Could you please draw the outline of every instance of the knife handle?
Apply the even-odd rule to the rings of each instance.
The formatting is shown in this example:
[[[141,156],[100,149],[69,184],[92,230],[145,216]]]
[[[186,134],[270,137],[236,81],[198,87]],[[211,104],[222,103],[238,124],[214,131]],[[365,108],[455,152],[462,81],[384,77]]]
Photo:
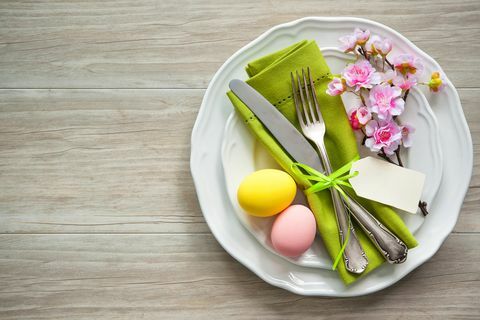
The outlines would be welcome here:
[[[392,264],[398,264],[406,261],[408,252],[408,247],[396,236],[390,231],[362,206],[355,200],[348,195],[349,201],[349,205],[352,214],[364,231],[365,231],[377,248],[388,262]]]
[[[390,264],[397,264],[405,262],[408,254],[408,247],[397,237],[381,223],[369,212],[355,200],[347,192],[347,200],[342,198],[344,205],[349,207],[352,214],[355,219],[370,238],[378,250]],[[324,165],[325,170],[327,174],[331,174],[332,170],[328,155],[323,144],[316,143],[321,158]]]

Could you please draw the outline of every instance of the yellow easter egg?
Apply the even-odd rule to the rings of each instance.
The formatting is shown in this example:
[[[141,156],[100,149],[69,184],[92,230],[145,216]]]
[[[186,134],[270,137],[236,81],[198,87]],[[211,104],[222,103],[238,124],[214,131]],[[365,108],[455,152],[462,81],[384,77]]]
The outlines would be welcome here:
[[[292,177],[283,171],[274,169],[263,169],[255,172],[244,178],[238,189],[237,194],[238,201],[240,205],[245,211],[251,215],[261,217],[268,217],[279,213],[290,205],[294,199],[296,194],[296,184]]]

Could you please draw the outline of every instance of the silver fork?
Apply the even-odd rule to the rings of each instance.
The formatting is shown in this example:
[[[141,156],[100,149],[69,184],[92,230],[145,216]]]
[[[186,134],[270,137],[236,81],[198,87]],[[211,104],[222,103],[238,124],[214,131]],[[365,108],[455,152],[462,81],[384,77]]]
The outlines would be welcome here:
[[[304,82],[303,89],[298,72],[296,73],[300,98],[300,101],[298,97],[293,74],[292,72],[291,77],[294,101],[299,121],[303,134],[310,140],[315,143],[320,154],[324,169],[327,175],[332,173],[332,169],[328,157],[323,141],[326,130],[324,121],[317,108],[317,116],[313,109],[304,70],[302,68],[303,82]],[[355,233],[353,226],[348,219],[347,212],[348,208],[344,204],[339,193],[335,188],[330,189],[338,226],[340,239],[340,245],[343,246],[347,236],[348,232],[350,232],[349,238],[343,254],[343,259],[347,270],[353,273],[362,273],[366,268],[368,264],[368,260],[363,249],[360,244]],[[313,94],[315,105],[317,106],[315,94]],[[309,73],[309,78],[311,83],[311,78]],[[306,102],[308,100],[308,107]]]
[[[362,206],[347,194],[348,201],[342,198],[335,189],[332,189],[332,198],[335,208],[337,221],[339,226],[340,240],[343,245],[345,234],[349,227],[351,234],[344,253],[344,259],[348,270],[364,270],[368,262],[364,253],[357,239],[352,224],[348,225],[347,210],[352,214],[362,228],[368,235],[377,248],[389,263],[401,263],[405,261],[407,257],[408,249],[405,244],[374,217]],[[303,88],[298,72],[296,72],[298,90],[296,87],[293,73],[291,73],[293,96],[298,118],[303,134],[310,140],[315,143],[319,152],[326,174],[330,174],[332,170],[324,142],[324,137],[326,130],[325,124],[321,113],[317,99],[314,84],[310,72],[310,68],[307,68],[308,80],[304,70],[302,68]]]

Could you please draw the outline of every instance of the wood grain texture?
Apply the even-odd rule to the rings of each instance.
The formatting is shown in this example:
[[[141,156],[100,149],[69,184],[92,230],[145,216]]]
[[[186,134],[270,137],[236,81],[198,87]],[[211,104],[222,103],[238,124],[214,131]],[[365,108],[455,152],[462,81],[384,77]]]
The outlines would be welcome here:
[[[480,315],[480,250],[480,109],[477,104],[480,97],[480,4],[477,0],[455,1],[325,1],[194,1],[176,0],[64,1],[6,1],[0,1],[0,319],[323,319],[478,319]],[[232,53],[274,25],[310,15],[327,16],[358,16],[375,20],[396,29],[437,60],[457,87],[473,138],[474,168],[469,190],[453,233],[433,258],[391,288],[365,297],[338,299],[302,297],[268,285],[228,255],[214,239],[205,223],[198,204],[189,169],[190,135],[205,89],[215,71]]]
[[[2,179],[0,186],[0,233],[34,233],[177,232],[203,233],[208,231],[198,206],[189,167],[190,134],[204,90],[0,90],[0,164],[0,175]],[[480,231],[480,224],[477,215],[480,180],[480,157],[476,157],[472,185],[455,232]],[[480,90],[469,89],[460,91],[465,112],[473,135],[475,153],[480,155],[480,111],[475,100]]]
[[[400,1],[356,1],[306,1],[293,5],[291,1],[195,1],[173,0],[147,1],[58,1],[52,2],[0,1],[0,88],[205,88],[216,70],[230,55],[271,27],[281,23],[312,15],[325,16],[355,16],[369,18],[385,24],[399,31],[432,56],[442,65],[454,84],[459,87],[479,87],[480,83],[478,76],[480,61],[480,28],[479,19],[480,11],[478,0],[452,1],[410,1],[406,4]]]
[[[2,258],[0,266],[0,318],[5,319],[62,319],[73,314],[76,318],[93,319],[103,318],[188,319],[210,319],[214,318],[259,319],[356,319],[360,313],[365,319],[410,319],[418,317],[424,319],[443,318],[446,314],[453,318],[475,318],[480,312],[480,304],[472,303],[480,293],[478,266],[469,262],[480,260],[480,237],[473,235],[451,235],[439,252],[428,262],[399,283],[388,289],[366,297],[342,299],[330,299],[298,296],[265,283],[229,256],[217,243],[211,234],[199,235],[0,235],[0,254]]]
[[[189,168],[190,146],[190,134],[204,90],[0,90],[0,164],[0,173],[2,180],[0,187],[0,232],[38,232],[47,233],[84,232],[208,232],[199,208]]]

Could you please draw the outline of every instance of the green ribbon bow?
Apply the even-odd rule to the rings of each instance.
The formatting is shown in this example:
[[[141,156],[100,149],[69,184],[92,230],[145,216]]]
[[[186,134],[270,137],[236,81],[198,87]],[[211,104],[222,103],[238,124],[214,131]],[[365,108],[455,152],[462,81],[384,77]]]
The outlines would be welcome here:
[[[314,169],[307,165],[299,163],[292,163],[292,170],[296,171],[297,174],[311,181],[315,181],[317,182],[305,190],[306,195],[331,188],[335,188],[345,200],[348,204],[349,200],[346,193],[341,186],[353,188],[348,181],[349,179],[358,175],[358,172],[349,173],[353,163],[360,159],[357,155],[353,160],[344,165],[340,168],[329,175],[328,176]],[[342,256],[350,237],[350,229],[349,227],[346,235],[345,240],[339,252],[335,258],[332,266],[332,270],[335,270]],[[350,215],[348,213],[348,224],[351,225]],[[299,168],[303,169],[307,174],[303,173]],[[349,208],[346,212],[350,213]]]

